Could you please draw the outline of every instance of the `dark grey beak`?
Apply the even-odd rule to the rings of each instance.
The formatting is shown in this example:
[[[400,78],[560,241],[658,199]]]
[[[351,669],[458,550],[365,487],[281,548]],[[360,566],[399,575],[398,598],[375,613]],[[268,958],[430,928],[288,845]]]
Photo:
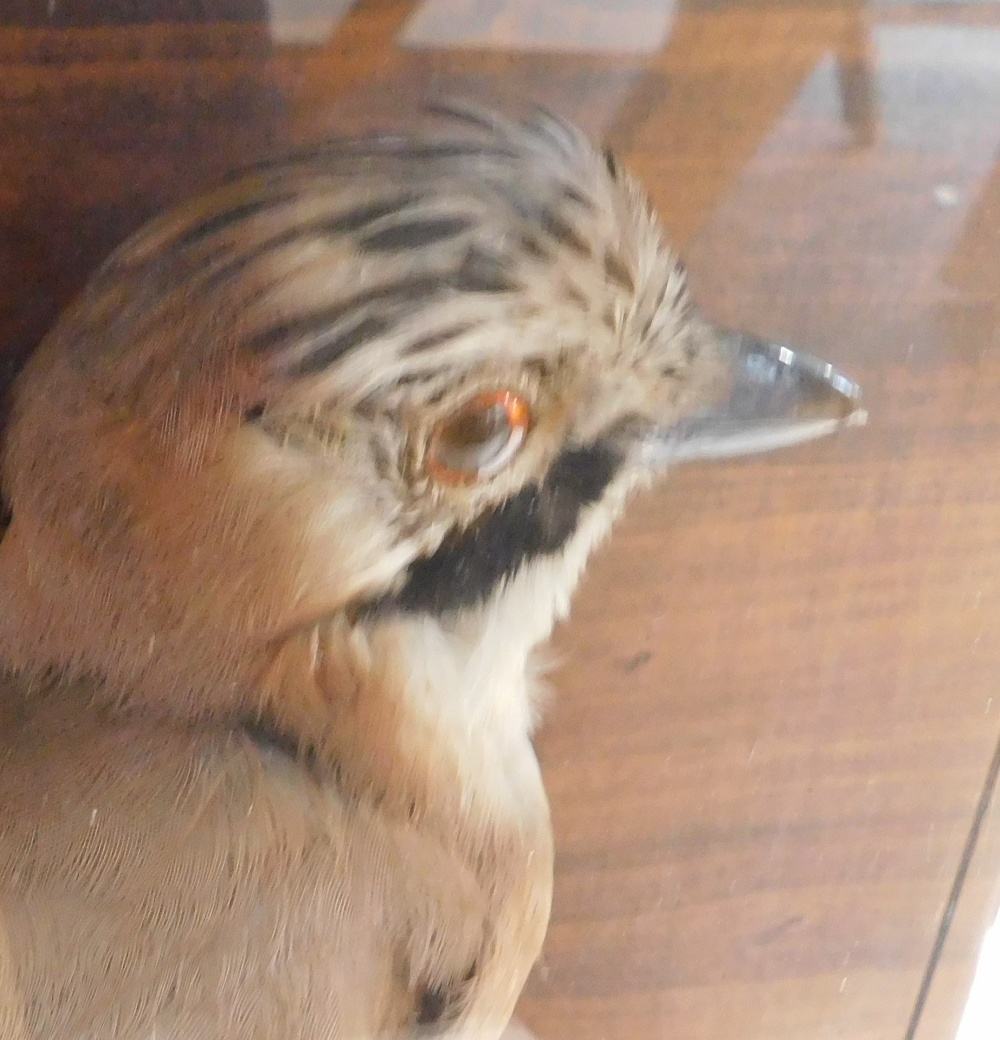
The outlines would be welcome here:
[[[720,332],[717,345],[730,376],[729,389],[723,400],[668,427],[655,430],[643,444],[643,455],[654,466],[698,459],[722,458],[773,450],[831,434],[846,426],[863,425],[868,415],[860,406],[860,387],[825,362],[782,345],[760,340],[746,334]]]

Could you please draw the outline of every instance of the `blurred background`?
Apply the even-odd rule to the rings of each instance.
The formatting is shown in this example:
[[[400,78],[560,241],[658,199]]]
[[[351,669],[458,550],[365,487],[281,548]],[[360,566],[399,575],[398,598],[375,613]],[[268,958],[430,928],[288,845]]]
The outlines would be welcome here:
[[[516,112],[540,101],[612,147],[644,182],[711,318],[800,346],[832,360],[863,384],[871,417],[867,429],[765,458],[684,469],[638,505],[597,560],[557,645],[556,694],[538,744],[552,800],[558,851],[554,925],[519,1014],[541,1040],[954,1040],[968,1004],[963,1040],[1000,1037],[1000,964],[983,959],[972,1004],[969,989],[1000,890],[1000,828],[994,800],[1000,724],[1000,3],[691,0],[0,0],[0,385],[5,385],[97,264],[143,220],[261,157],[331,134],[412,124],[428,96],[459,95]]]

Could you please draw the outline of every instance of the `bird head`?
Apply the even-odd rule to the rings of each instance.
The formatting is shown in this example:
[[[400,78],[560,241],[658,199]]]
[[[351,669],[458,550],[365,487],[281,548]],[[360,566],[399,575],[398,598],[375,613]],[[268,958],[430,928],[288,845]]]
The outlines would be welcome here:
[[[407,686],[436,726],[457,699],[522,731],[530,724],[529,655],[563,613],[587,559],[632,491],[673,461],[754,450],[827,433],[857,414],[854,386],[818,361],[710,325],[690,303],[684,274],[637,183],[616,162],[558,119],[539,112],[520,122],[456,106],[437,132],[334,142],[250,169],[209,195],[152,223],[110,257],[24,370],[16,387],[3,457],[2,484],[12,518],[0,550],[0,575],[7,605],[0,623],[0,657],[17,670],[92,675],[114,701],[187,717],[273,716],[296,732],[323,727],[305,720],[341,710],[316,689],[339,689],[356,710],[362,688]]]

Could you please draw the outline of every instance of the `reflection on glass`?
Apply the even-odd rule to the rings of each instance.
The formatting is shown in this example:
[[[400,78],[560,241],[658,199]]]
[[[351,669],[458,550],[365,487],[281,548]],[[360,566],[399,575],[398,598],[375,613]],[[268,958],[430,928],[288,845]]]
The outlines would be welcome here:
[[[989,930],[984,941],[970,996],[965,1008],[956,1040],[995,1040],[1000,1034],[1000,959],[1000,921]]]
[[[267,0],[269,11],[268,17],[272,37],[277,44],[319,44],[325,40],[354,5],[355,0]]]
[[[498,4],[475,2],[456,3],[452,0],[424,0],[405,26],[401,41],[404,46],[445,48],[456,47],[522,50],[532,51],[649,54],[661,49],[670,33],[677,0],[627,0],[614,4],[593,0],[585,3],[543,2],[536,0],[505,0]]]

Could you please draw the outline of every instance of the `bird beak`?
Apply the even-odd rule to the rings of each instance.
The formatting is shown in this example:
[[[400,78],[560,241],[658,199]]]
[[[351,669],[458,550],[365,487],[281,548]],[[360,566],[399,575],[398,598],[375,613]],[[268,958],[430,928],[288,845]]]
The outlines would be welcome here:
[[[860,406],[860,390],[857,384],[823,361],[780,344],[766,342],[746,334],[719,331],[716,342],[728,377],[728,387],[721,400],[670,426],[655,428],[643,438],[641,450],[643,460],[653,467],[698,459],[714,459],[750,454],[789,446],[831,434],[845,426],[864,425],[868,415]]]

